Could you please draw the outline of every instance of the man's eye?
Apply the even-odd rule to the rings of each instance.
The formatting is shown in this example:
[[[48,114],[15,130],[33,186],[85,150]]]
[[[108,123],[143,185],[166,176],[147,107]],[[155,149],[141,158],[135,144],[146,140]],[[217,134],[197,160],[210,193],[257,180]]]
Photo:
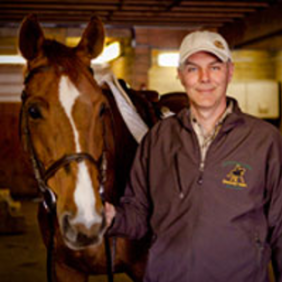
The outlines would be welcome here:
[[[187,72],[191,73],[192,72],[196,72],[197,70],[197,68],[195,67],[188,67],[187,70]]]
[[[40,110],[38,106],[34,105],[31,105],[28,109],[28,113],[31,118],[34,119],[38,119],[42,118],[42,115]]]
[[[223,65],[213,65],[212,67],[211,65],[211,70],[217,70],[215,71],[221,70],[222,66]]]

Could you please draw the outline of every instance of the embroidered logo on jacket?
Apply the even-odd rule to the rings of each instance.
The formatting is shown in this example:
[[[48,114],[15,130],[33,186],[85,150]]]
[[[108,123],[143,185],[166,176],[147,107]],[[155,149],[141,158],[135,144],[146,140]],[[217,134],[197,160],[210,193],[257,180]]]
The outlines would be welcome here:
[[[245,164],[241,164],[237,162],[229,161],[230,162],[226,162],[222,165],[225,167],[226,166],[232,165],[232,167],[229,172],[222,181],[223,185],[224,183],[227,189],[228,188],[239,190],[243,189],[248,187],[248,186],[245,180],[245,175],[247,171],[247,170],[251,170],[251,168],[250,166]]]

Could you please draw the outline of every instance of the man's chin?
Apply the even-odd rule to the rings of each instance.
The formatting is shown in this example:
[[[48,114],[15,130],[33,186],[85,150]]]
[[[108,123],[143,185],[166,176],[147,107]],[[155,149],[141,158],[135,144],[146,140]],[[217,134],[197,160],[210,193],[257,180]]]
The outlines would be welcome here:
[[[212,99],[204,99],[206,100],[202,100],[196,103],[196,107],[204,109],[208,109],[214,107],[215,105],[215,101]]]

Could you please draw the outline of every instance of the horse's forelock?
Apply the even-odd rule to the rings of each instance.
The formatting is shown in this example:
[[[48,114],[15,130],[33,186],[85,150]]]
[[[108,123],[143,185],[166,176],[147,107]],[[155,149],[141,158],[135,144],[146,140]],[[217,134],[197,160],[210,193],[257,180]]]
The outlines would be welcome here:
[[[51,60],[59,60],[63,57],[70,57],[70,59],[72,58],[73,54],[73,49],[65,45],[60,43],[55,40],[46,39],[43,44],[42,48],[45,56],[49,58]]]
[[[74,79],[77,77],[79,68],[78,66],[79,62],[77,57],[73,48],[64,45],[54,40],[45,40],[43,45],[42,48],[44,56],[48,59],[49,63],[53,66],[57,66],[61,71],[70,76]]]

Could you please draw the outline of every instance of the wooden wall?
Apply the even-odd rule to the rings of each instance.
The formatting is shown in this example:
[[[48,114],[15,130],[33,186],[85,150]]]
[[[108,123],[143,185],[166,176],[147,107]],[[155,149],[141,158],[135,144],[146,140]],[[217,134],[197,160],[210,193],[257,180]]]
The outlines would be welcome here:
[[[28,156],[23,150],[20,142],[19,133],[19,118],[21,102],[20,101],[20,96],[23,86],[23,81],[22,66],[9,66],[1,65],[0,70],[0,151],[0,189],[9,189],[12,196],[21,197],[33,197],[37,195],[37,189]]]
[[[36,183],[35,183],[31,167],[28,157],[25,152],[24,152],[20,142],[18,126],[19,122],[20,103],[0,103],[0,126],[1,130],[0,141],[0,188],[9,188],[12,195],[19,197],[28,197],[35,196],[37,192]]]

